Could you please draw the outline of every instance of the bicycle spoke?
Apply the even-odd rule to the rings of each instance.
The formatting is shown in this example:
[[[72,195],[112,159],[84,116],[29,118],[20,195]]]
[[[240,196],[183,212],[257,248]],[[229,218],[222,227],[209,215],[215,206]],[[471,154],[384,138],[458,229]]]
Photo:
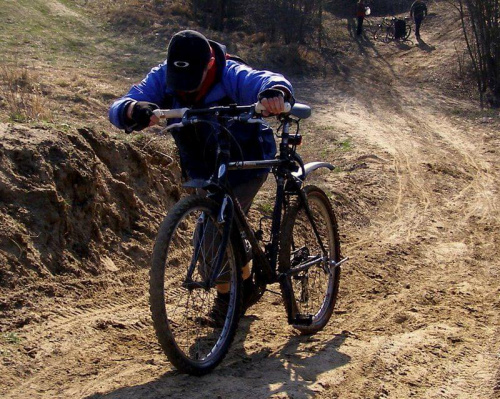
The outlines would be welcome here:
[[[227,350],[230,342],[234,336],[238,316],[234,315],[238,307],[233,303],[228,306],[230,310],[220,313],[220,325],[213,321],[214,310],[216,306],[217,288],[206,285],[214,272],[218,257],[223,256],[221,267],[217,272],[217,282],[222,281],[229,284],[230,293],[229,300],[235,302],[238,297],[233,293],[238,286],[238,269],[230,240],[223,250],[221,244],[223,240],[223,226],[217,223],[217,208],[213,201],[199,197],[187,197],[178,212],[173,211],[171,228],[167,223],[166,227],[171,229],[167,251],[157,253],[161,262],[155,262],[159,267],[151,272],[159,271],[163,279],[163,294],[151,289],[153,318],[159,339],[164,339],[162,346],[173,363],[182,369],[191,370],[203,370],[212,367],[220,361]],[[163,312],[167,317],[156,318],[156,312]],[[159,308],[156,301],[159,297],[165,300]],[[164,332],[164,320],[168,321],[168,333]],[[206,208],[197,205],[206,203],[210,206]]]
[[[301,316],[298,320],[299,324],[295,327],[304,332],[313,332],[323,328],[332,314],[334,305],[338,280],[338,271],[334,270],[330,273],[330,259],[337,260],[339,256],[338,239],[335,220],[328,200],[325,194],[314,186],[310,186],[306,189],[309,208],[312,215],[312,220],[308,217],[304,206],[299,203],[295,204],[287,216],[284,228],[286,230],[281,242],[283,246],[280,261],[288,264],[290,282],[293,293],[292,299],[294,303],[291,309]],[[312,321],[310,325],[304,324],[309,316]],[[283,258],[288,255],[288,260]]]

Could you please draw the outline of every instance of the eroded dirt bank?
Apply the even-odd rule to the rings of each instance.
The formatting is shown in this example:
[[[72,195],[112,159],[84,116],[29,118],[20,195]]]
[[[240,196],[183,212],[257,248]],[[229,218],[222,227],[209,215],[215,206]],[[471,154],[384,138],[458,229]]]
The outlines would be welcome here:
[[[446,82],[459,34],[457,19],[437,7],[422,36],[426,43],[400,46],[355,41],[358,51],[355,68],[333,80],[295,82],[299,100],[311,104],[315,112],[304,133],[305,159],[326,159],[339,166],[334,173],[321,175],[316,182],[328,190],[339,215],[344,253],[351,258],[343,272],[338,310],[325,330],[312,337],[300,337],[286,324],[280,297],[270,293],[248,312],[226,360],[211,374],[200,379],[178,374],[166,360],[155,341],[147,303],[147,266],[154,232],[164,212],[180,194],[174,187],[179,172],[162,150],[143,141],[131,145],[88,130],[67,133],[36,131],[18,127],[2,126],[0,194],[16,206],[2,202],[1,258],[2,266],[2,339],[0,391],[5,397],[178,398],[316,397],[333,398],[500,398],[500,350],[499,171],[500,122],[497,116],[483,118],[469,101],[461,100]],[[266,192],[256,200],[256,209],[264,209],[270,195]],[[81,201],[89,195],[99,201]]]
[[[1,205],[0,258],[1,270],[2,316],[0,324],[5,332],[14,326],[19,328],[43,319],[43,310],[51,310],[50,300],[45,304],[49,309],[41,309],[39,302],[40,298],[52,298],[55,302],[93,294],[110,284],[115,284],[128,273],[133,273],[148,266],[149,249],[161,216],[180,196],[177,181],[179,171],[172,159],[139,139],[130,143],[114,139],[105,133],[82,128],[71,133],[41,128],[29,128],[18,125],[1,125],[0,130],[0,152],[1,174],[0,187]]]

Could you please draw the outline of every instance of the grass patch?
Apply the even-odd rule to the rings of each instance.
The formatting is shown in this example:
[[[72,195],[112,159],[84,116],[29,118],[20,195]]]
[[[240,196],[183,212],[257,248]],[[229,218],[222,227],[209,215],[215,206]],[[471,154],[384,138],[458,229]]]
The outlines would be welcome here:
[[[21,342],[21,338],[15,333],[14,332],[10,332],[8,333],[4,333],[2,336],[3,340],[8,344],[18,344]]]
[[[42,90],[39,76],[26,67],[11,66],[5,65],[0,68],[0,87],[1,107],[6,109],[9,120],[17,122],[42,121],[51,121],[53,118],[52,113],[48,106],[48,102]]]
[[[320,155],[320,159],[324,160],[327,159],[328,159],[333,155],[332,150],[332,149],[328,147],[323,149],[322,148]]]
[[[339,148],[343,151],[348,151],[352,149],[352,144],[351,139],[347,138],[349,139],[344,140],[339,142]]]
[[[274,204],[268,203],[262,203],[258,204],[258,206],[259,211],[260,211],[264,214],[270,214],[273,212]]]

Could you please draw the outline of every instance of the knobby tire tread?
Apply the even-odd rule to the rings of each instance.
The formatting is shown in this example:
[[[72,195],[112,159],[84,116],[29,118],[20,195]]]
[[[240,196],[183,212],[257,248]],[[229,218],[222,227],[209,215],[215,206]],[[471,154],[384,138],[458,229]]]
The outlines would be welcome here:
[[[150,308],[157,338],[164,352],[172,364],[180,371],[188,374],[200,376],[206,374],[215,368],[225,357],[235,336],[242,311],[242,280],[240,267],[236,266],[236,303],[233,320],[230,326],[227,338],[212,362],[201,367],[195,364],[186,357],[176,348],[175,339],[169,329],[164,300],[164,287],[165,267],[168,244],[175,231],[179,221],[188,211],[201,205],[207,206],[215,216],[219,210],[219,205],[214,201],[208,198],[196,195],[182,198],[169,212],[160,226],[153,251],[152,264],[150,272]],[[237,247],[233,245],[236,264],[241,265],[240,254]],[[235,236],[231,236],[227,244],[231,246]],[[234,227],[230,235],[236,233]]]
[[[293,234],[293,229],[296,219],[298,213],[302,207],[301,201],[297,198],[290,205],[283,219],[279,258],[280,271],[285,273],[290,267],[290,245]],[[320,199],[328,213],[333,230],[333,239],[335,246],[335,262],[341,259],[339,234],[338,225],[332,206],[327,196],[323,190],[313,185],[309,185],[304,188],[307,196],[311,195],[317,195]],[[339,266],[335,272],[333,284],[333,293],[327,306],[327,310],[321,320],[320,324],[305,326],[293,326],[304,334],[313,334],[323,329],[331,317],[337,300],[341,270]]]

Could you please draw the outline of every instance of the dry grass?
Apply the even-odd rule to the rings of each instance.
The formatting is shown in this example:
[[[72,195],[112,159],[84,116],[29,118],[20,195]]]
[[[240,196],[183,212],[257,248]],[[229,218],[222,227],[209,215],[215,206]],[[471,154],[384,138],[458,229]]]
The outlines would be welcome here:
[[[3,65],[0,69],[0,103],[2,108],[6,109],[8,117],[11,121],[21,122],[36,121],[51,121],[53,117],[46,98],[43,93],[38,75],[27,67],[21,67],[14,65]]]

